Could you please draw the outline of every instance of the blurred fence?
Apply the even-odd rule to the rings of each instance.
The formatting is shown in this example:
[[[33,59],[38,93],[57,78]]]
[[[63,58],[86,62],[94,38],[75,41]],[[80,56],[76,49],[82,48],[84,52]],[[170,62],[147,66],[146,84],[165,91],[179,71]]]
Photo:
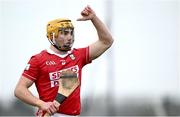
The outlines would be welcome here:
[[[162,98],[161,97],[160,102],[159,102],[154,99],[150,98],[139,98],[127,97],[119,99],[118,101],[114,103],[113,99],[109,99],[109,105],[105,105],[108,103],[101,98],[103,97],[97,97],[97,98],[93,100],[87,97],[82,100],[82,111],[81,116],[180,116],[180,101],[178,96],[166,96]],[[5,109],[2,104],[1,106],[0,104],[0,116],[33,116],[35,112],[34,113],[35,108],[26,104],[25,104],[18,100],[14,100],[14,103],[10,107]]]

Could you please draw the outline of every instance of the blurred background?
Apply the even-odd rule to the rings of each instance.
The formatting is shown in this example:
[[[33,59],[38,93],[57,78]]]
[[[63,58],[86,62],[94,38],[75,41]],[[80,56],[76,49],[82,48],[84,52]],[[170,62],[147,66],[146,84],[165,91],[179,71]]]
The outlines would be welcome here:
[[[62,17],[67,17],[73,20],[75,28],[75,39],[74,48],[85,47],[98,39],[96,33],[95,29],[90,21],[82,22],[75,21],[80,15],[81,10],[88,4],[96,11],[96,13],[109,28],[114,38],[114,42],[111,48],[100,57],[88,65],[83,68],[81,93],[82,109],[81,115],[85,116],[89,115],[94,116],[180,116],[180,0],[44,0],[0,0],[0,56],[0,116],[29,116],[33,115],[37,108],[31,106],[21,102],[15,98],[13,92],[22,72],[31,56],[49,47],[49,43],[46,37],[46,25],[48,21]],[[35,86],[33,85],[30,89],[36,97],[38,95]]]

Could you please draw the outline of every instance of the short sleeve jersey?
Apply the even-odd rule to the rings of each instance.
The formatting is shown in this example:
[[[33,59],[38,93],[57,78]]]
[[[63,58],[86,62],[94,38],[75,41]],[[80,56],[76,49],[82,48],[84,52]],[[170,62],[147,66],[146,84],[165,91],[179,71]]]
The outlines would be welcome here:
[[[58,90],[58,84],[59,86],[58,80],[62,70],[71,70],[77,73],[78,78],[81,85],[81,74],[83,66],[84,66],[92,61],[89,60],[89,47],[85,47],[87,48],[72,49],[65,57],[61,57],[55,54],[51,53],[46,50],[44,50],[38,54],[32,56],[27,65],[22,75],[27,78],[35,82],[36,87],[39,95],[39,98],[44,101],[53,101],[55,98],[57,94]],[[81,108],[80,97],[80,84],[67,98],[60,106],[58,112],[60,113],[72,115],[79,115],[80,113]]]

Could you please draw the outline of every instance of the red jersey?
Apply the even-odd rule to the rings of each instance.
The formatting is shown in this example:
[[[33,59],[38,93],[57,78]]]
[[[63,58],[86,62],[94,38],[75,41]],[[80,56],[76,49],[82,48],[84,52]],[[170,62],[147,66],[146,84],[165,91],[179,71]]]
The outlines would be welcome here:
[[[72,70],[76,72],[78,76],[81,85],[81,75],[81,74],[83,66],[84,66],[92,61],[89,60],[89,47],[85,47],[87,48],[72,49],[74,50],[69,51],[67,55],[63,57],[52,52],[54,51],[50,50],[44,50],[38,54],[32,56],[27,66],[22,75],[35,82],[36,87],[39,95],[39,98],[44,101],[54,101],[58,91],[58,84],[59,84],[58,80],[59,74],[60,74],[62,70]],[[66,100],[60,105],[59,110],[58,112],[61,113],[71,115],[79,115],[80,113],[81,108],[80,97],[80,84],[71,94],[72,95],[68,96]]]

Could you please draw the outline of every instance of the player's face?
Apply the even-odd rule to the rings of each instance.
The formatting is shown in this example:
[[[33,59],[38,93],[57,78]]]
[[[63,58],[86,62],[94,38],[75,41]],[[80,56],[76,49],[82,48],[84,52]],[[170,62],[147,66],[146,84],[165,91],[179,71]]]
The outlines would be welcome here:
[[[61,48],[61,49],[66,51],[67,49],[67,51],[70,50],[73,44],[74,40],[74,30],[70,28],[65,28],[67,29],[60,30],[58,36],[56,40],[56,42]]]

